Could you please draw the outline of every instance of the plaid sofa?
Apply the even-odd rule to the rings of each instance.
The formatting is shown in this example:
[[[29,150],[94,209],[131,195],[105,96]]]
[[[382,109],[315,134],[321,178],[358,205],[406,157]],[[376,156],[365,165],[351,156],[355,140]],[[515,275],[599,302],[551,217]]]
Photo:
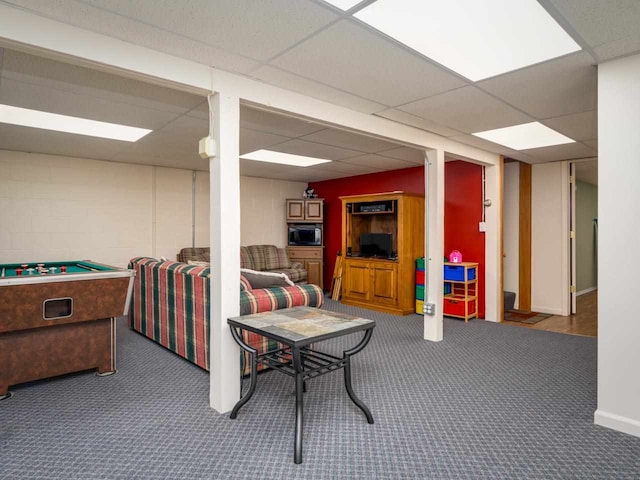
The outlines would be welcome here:
[[[208,267],[192,265],[171,261],[161,261],[147,257],[137,257],[130,260],[128,268],[136,270],[134,286],[129,315],[129,323],[131,328],[204,369],[209,370],[210,271]],[[241,288],[240,297],[240,311],[242,315],[303,305],[317,307],[322,306],[323,294],[319,286],[308,284],[283,287],[274,287],[262,289]],[[275,348],[279,345],[251,332],[243,332],[244,340],[262,353]],[[249,373],[249,365],[245,365],[244,374]]]
[[[240,258],[241,268],[246,268],[254,270],[284,273],[295,283],[307,282],[307,272],[302,263],[290,261],[285,248],[279,248],[273,245],[253,245],[240,247]],[[194,248],[183,248],[177,255],[177,261],[187,263],[189,260],[210,262],[210,251],[209,247],[196,247]]]

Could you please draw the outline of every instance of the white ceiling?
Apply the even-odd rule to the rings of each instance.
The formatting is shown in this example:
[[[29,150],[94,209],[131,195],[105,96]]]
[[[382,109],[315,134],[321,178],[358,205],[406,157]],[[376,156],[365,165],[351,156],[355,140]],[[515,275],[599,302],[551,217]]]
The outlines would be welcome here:
[[[537,0],[579,44],[583,51],[478,82],[470,81],[380,33],[351,16],[358,6],[348,14],[320,0],[192,0],[183,3],[170,0],[0,0],[49,18],[250,77],[366,113],[382,116],[530,163],[597,156],[597,63],[640,52],[640,1],[634,0]],[[202,98],[174,92],[171,99],[143,83],[130,90],[131,81],[89,71],[78,77],[78,67],[66,67],[73,75],[55,69],[33,72],[15,67],[21,60],[38,71],[37,63],[24,55],[6,51],[0,92],[4,101],[22,102],[109,118],[124,118],[124,123],[156,129],[152,137],[134,147],[105,149],[119,151],[108,159],[146,163],[171,160],[173,154],[207,132],[192,119],[207,120]],[[264,119],[249,119],[243,109],[242,149],[279,145],[284,152],[320,151],[341,162],[342,174],[353,167],[375,171],[398,167],[397,160],[383,154],[387,145],[369,144],[317,125],[305,125],[318,131],[308,131],[289,125],[275,132],[269,112]],[[472,137],[469,133],[537,120],[578,141],[570,146],[549,147],[519,152]],[[55,96],[33,93],[38,81],[57,91]],[[316,167],[317,176],[335,174],[341,170]],[[29,135],[13,132],[12,146]],[[59,141],[73,150],[72,142]],[[115,81],[120,87],[100,83]],[[186,161],[193,167],[198,158]],[[95,100],[84,104],[87,96]],[[302,122],[288,119],[294,125]]]

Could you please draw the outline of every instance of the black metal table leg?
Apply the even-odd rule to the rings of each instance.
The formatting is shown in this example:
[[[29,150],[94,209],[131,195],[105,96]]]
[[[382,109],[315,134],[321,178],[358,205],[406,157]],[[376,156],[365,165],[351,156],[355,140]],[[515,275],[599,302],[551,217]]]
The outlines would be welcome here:
[[[247,403],[252,396],[255,390],[257,382],[257,367],[256,360],[257,350],[244,343],[238,331],[234,327],[230,327],[233,338],[239,345],[242,349],[246,350],[249,354],[251,366],[250,377],[250,384],[249,389],[245,395],[239,400],[233,408],[229,418],[236,419],[238,412],[243,405]]]
[[[292,348],[293,362],[295,373],[296,395],[296,412],[295,435],[294,458],[294,462],[298,464],[302,463],[302,452],[303,430],[303,392],[304,386],[302,362],[300,348]]]
[[[373,329],[367,329],[361,342],[353,348],[343,352],[343,358],[345,359],[344,374],[345,387],[349,396],[354,403],[362,410],[366,417],[369,424],[373,424],[374,422],[373,418],[368,408],[356,395],[353,390],[351,380],[351,372],[350,357],[362,350],[368,343],[372,335]]]

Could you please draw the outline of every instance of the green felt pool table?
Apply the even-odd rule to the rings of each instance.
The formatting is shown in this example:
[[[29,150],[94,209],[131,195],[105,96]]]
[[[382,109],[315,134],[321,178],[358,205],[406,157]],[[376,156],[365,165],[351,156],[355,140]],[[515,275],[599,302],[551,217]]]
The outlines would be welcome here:
[[[0,399],[9,397],[8,386],[78,371],[96,369],[100,375],[114,373],[116,369],[115,317],[127,314],[133,285],[134,271],[86,260],[78,261],[0,264]]]

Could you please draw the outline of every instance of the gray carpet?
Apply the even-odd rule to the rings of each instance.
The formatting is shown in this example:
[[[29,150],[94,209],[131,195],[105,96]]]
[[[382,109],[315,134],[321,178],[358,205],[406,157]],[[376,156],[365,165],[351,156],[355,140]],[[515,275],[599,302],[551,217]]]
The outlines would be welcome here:
[[[255,397],[242,409],[236,421],[208,409],[208,374],[127,328],[122,318],[118,330],[118,375],[101,378],[85,373],[13,387],[14,398],[0,403],[0,479],[160,479],[313,478],[322,479],[473,478],[554,478],[565,479],[640,478],[640,439],[593,425],[592,415],[596,407],[596,341],[592,338],[564,335],[474,320],[467,323],[445,318],[445,341],[436,344],[422,341],[422,316],[412,315],[403,318],[345,306],[328,300],[327,309],[356,313],[378,321],[370,346],[354,358],[354,388],[372,411],[376,424],[370,425],[346,396],[340,371],[311,381],[305,399],[304,464],[293,464],[294,401],[292,379],[275,372],[261,373]],[[357,339],[347,337],[342,341],[325,342],[334,352]]]

